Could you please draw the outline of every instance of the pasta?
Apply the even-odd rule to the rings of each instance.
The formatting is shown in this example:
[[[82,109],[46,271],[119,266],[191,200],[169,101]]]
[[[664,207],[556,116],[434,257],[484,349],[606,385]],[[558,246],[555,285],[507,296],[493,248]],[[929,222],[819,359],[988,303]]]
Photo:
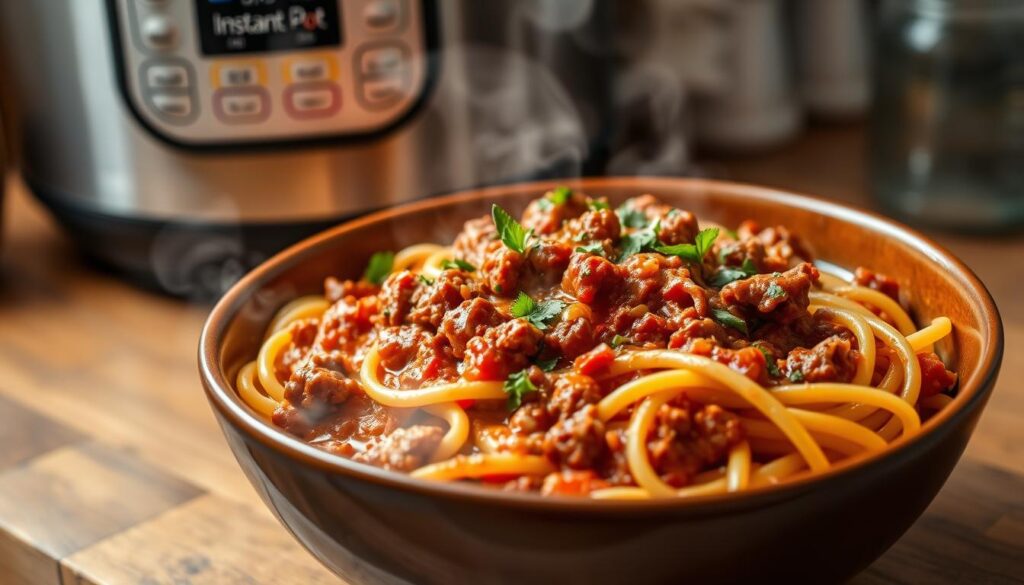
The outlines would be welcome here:
[[[690,497],[755,489],[827,470],[841,462],[883,451],[895,440],[921,432],[921,417],[950,405],[956,377],[940,364],[933,347],[953,332],[953,323],[943,316],[918,329],[884,277],[859,268],[853,281],[815,269],[804,243],[781,226],[763,229],[748,221],[734,235],[719,227],[699,230],[693,216],[643,195],[612,211],[604,201],[557,189],[530,204],[521,224],[498,207],[491,218],[470,221],[453,246],[418,244],[372,260],[362,280],[330,283],[335,297],[303,296],[283,306],[271,321],[257,356],[238,371],[236,385],[241,398],[256,412],[312,444],[347,457],[433,481],[471,481],[504,488],[606,499]]]

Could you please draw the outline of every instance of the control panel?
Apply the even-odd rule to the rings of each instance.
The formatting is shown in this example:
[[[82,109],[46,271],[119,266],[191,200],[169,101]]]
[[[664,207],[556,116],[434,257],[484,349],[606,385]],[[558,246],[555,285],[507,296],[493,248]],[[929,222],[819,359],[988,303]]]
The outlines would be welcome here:
[[[287,142],[336,137],[355,137],[375,134],[398,123],[424,95],[428,80],[430,2],[423,0],[109,0],[123,89],[134,110],[151,130],[175,143],[196,146],[209,146]]]

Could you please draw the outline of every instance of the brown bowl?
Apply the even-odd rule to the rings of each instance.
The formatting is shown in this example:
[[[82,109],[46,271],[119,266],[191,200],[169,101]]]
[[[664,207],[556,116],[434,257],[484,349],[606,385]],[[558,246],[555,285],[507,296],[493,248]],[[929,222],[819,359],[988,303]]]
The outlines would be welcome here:
[[[1003,347],[1001,324],[990,294],[967,267],[925,237],[882,218],[834,204],[766,188],[704,180],[637,178],[606,178],[567,182],[574,188],[618,202],[648,192],[710,220],[733,225],[746,218],[787,225],[811,240],[819,257],[846,267],[864,265],[893,276],[912,294],[915,317],[920,322],[945,314],[955,323],[955,334],[940,348],[960,377],[959,392],[953,403],[926,423],[922,432],[870,458],[855,460],[810,478],[744,492],[683,500],[605,501],[507,493],[467,484],[430,483],[357,463],[317,450],[280,431],[244,405],[231,384],[240,366],[255,355],[272,313],[296,295],[320,292],[325,275],[359,275],[371,253],[423,241],[450,242],[466,219],[485,214],[493,201],[516,211],[555,183],[521,184],[461,193],[391,209],[340,226],[293,246],[260,266],[233,287],[214,308],[202,333],[199,352],[200,373],[209,399],[235,456],[265,502],[308,550],[340,576],[357,583],[546,583],[551,582],[620,583],[773,581],[778,578],[815,582],[839,581],[858,572],[894,543],[927,507],[959,459],[996,380]]]

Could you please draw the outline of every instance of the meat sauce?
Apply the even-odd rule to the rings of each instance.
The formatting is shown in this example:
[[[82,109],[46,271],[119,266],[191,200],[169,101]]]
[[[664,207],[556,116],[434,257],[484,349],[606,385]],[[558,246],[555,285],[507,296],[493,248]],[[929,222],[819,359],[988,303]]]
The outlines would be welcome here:
[[[404,270],[392,273],[380,284],[327,278],[324,295],[333,304],[320,319],[292,323],[292,344],[277,360],[287,399],[273,416],[275,423],[311,444],[355,460],[404,472],[427,464],[445,432],[439,420],[417,411],[384,407],[365,396],[356,380],[366,351],[375,344],[381,357],[383,384],[395,388],[415,388],[459,380],[504,380],[519,372],[535,390],[524,394],[515,409],[497,401],[463,402],[477,432],[499,450],[546,456],[558,471],[546,477],[486,478],[484,483],[509,489],[571,494],[632,483],[624,453],[627,412],[605,423],[597,415],[597,402],[629,378],[603,376],[620,348],[670,348],[707,356],[767,387],[795,382],[851,381],[861,357],[856,338],[848,329],[807,311],[810,292],[820,285],[809,244],[783,226],[763,226],[747,220],[734,232],[721,229],[700,258],[663,252],[667,247],[692,244],[704,236],[694,215],[645,195],[629,200],[617,210],[578,193],[545,196],[531,202],[521,217],[522,228],[534,230],[530,246],[521,252],[506,246],[490,216],[469,220],[454,241],[453,254],[461,262],[429,280]],[[737,416],[713,404],[699,404],[681,396],[660,408],[646,445],[655,471],[671,486],[686,486],[700,472],[722,464],[730,448],[744,438]],[[924,395],[950,391],[956,379],[934,354],[921,354]],[[856,281],[898,299],[899,284],[885,276],[858,268]],[[522,294],[540,309],[558,309],[536,317],[513,317]],[[888,357],[879,351],[881,373]]]

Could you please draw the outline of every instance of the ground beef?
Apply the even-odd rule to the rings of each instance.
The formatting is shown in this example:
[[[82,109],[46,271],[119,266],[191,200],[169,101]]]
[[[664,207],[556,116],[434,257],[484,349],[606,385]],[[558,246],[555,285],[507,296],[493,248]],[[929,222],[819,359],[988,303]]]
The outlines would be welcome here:
[[[827,310],[821,310],[812,315],[804,314],[789,323],[767,322],[755,330],[751,337],[767,343],[778,350],[783,354],[787,354],[797,347],[812,347],[829,337],[838,336],[846,340],[853,342],[855,338],[851,331],[844,327],[829,320]]]
[[[438,329],[439,334],[443,335],[451,346],[453,356],[459,359],[463,359],[466,345],[471,338],[484,334],[488,329],[496,326],[508,320],[506,316],[497,310],[492,302],[477,297],[463,302],[455,309],[445,314]]]
[[[338,362],[338,355],[331,353],[313,353],[297,367],[285,385],[285,399],[294,406],[309,409],[330,407],[344,402],[350,395],[362,392],[358,382],[350,378],[343,365]]]
[[[487,252],[498,239],[498,234],[490,216],[484,216],[467,221],[464,225],[463,229],[454,240],[453,251],[455,257],[462,259],[477,267],[481,266]]]
[[[693,407],[684,401],[663,405],[656,414],[655,423],[647,444],[652,465],[664,482],[675,487],[681,487],[690,483],[693,476],[705,468],[722,462],[731,447],[741,441],[743,437],[738,417],[713,404],[693,411]]]
[[[526,367],[529,363],[530,358],[538,352],[543,335],[538,328],[522,319],[516,319],[487,330],[485,334],[473,338],[467,343],[464,362],[465,366],[464,377],[471,380],[504,380],[510,374]]]
[[[534,289],[543,287],[548,288],[558,284],[561,280],[564,272],[569,264],[573,251],[572,247],[563,243],[542,241],[532,248],[527,256],[529,269],[530,280],[525,288]]]
[[[789,323],[806,314],[809,303],[808,293],[812,284],[818,280],[819,275],[817,269],[809,263],[804,263],[785,272],[754,276],[728,284],[721,290],[721,300],[728,305],[756,309],[757,313],[769,319],[783,323]]]
[[[564,420],[588,404],[597,404],[603,396],[600,386],[594,379],[589,376],[577,374],[567,374],[557,378],[554,385],[551,396],[547,403],[547,412],[556,420]]]
[[[599,241],[608,240],[614,242],[618,241],[621,235],[621,227],[619,219],[615,212],[609,209],[599,209],[584,213],[579,219],[569,222],[565,229],[566,235],[570,241],[575,242]]]
[[[586,495],[595,490],[608,487],[608,483],[589,470],[583,471],[564,470],[547,475],[540,489],[542,495],[553,495],[576,496]]]
[[[696,216],[689,211],[672,209],[661,217],[659,227],[659,240],[667,245],[672,245],[688,243],[693,243],[699,231],[699,227]]]
[[[551,355],[572,359],[592,349],[596,343],[596,336],[593,325],[589,319],[582,317],[571,320],[563,320],[557,323],[547,334],[544,339],[544,346]]]
[[[921,392],[921,397],[926,397],[941,393],[945,393],[952,389],[957,380],[956,374],[948,370],[938,356],[933,352],[917,354],[918,361],[921,368],[922,377]]]
[[[379,295],[379,310],[383,323],[393,326],[402,324],[412,307],[412,298],[420,283],[418,278],[410,271],[405,270],[390,275],[384,282]]]
[[[562,278],[561,288],[584,304],[605,304],[611,302],[624,280],[622,271],[619,267],[603,257],[580,253],[573,253],[570,263]]]
[[[566,221],[580,216],[588,209],[585,195],[572,192],[564,203],[554,203],[551,198],[547,195],[531,202],[527,207],[522,218],[522,225],[540,235],[549,235],[559,230]]]
[[[556,419],[550,415],[545,405],[539,402],[531,402],[521,406],[509,417],[508,426],[515,434],[526,436],[546,432]]]
[[[426,464],[444,436],[444,432],[440,427],[420,425],[396,429],[369,446],[368,450],[351,455],[353,460],[396,471],[411,471]]]
[[[440,325],[445,313],[452,310],[474,295],[476,286],[475,282],[462,272],[455,270],[447,270],[440,273],[432,284],[419,287],[412,298],[414,307],[409,316],[409,321],[423,326],[436,328]]]
[[[606,451],[604,436],[605,431],[603,422],[598,418],[596,405],[588,404],[552,426],[545,435],[543,447],[545,456],[556,465],[581,470],[592,467],[595,463]]]
[[[523,255],[506,247],[500,243],[496,243],[489,252],[480,269],[483,282],[488,290],[499,296],[514,297],[518,289],[521,275],[526,261]]]
[[[370,296],[375,294],[380,290],[378,286],[363,280],[356,281],[350,280],[346,280],[342,281],[334,277],[327,277],[324,283],[325,299],[332,304],[343,298],[348,297],[360,298]]]
[[[897,281],[883,274],[876,273],[863,267],[858,267],[855,272],[854,281],[858,285],[867,287],[880,292],[899,302],[899,285]]]
[[[789,380],[812,382],[850,382],[855,374],[859,358],[859,353],[851,348],[851,342],[837,336],[833,336],[822,341],[810,349],[796,348],[789,352],[783,373]]]

